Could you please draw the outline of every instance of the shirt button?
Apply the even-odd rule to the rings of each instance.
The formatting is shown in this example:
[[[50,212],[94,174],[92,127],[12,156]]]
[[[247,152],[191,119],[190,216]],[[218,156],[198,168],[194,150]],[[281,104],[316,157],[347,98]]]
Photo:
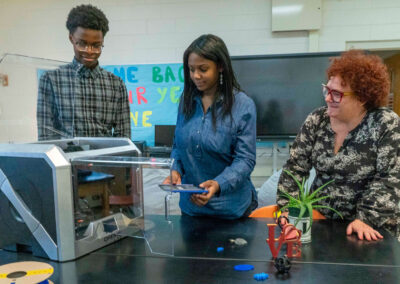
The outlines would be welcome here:
[[[199,145],[196,145],[196,148],[199,148]]]
[[[197,133],[200,134],[200,131],[198,129]]]

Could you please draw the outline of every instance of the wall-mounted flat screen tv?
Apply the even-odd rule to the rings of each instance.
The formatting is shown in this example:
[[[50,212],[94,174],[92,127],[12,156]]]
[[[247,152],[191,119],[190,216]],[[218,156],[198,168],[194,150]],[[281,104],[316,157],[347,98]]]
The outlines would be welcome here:
[[[309,113],[321,106],[325,105],[321,84],[327,82],[326,74],[326,70],[330,63],[330,58],[341,55],[339,53],[310,53],[306,54],[296,54],[261,56],[248,56],[232,57],[232,64],[239,83],[244,91],[254,100],[257,110],[257,139],[279,138],[291,138],[295,136]]]

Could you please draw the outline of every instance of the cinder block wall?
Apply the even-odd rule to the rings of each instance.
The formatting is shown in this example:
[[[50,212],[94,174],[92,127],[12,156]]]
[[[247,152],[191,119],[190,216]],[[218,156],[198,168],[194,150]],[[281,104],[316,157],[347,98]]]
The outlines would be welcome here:
[[[271,33],[271,0],[112,0],[81,1],[65,0],[61,1],[47,0],[1,0],[0,5],[0,55],[4,53],[15,53],[32,56],[68,61],[72,60],[72,48],[68,40],[65,22],[68,11],[73,7],[82,3],[90,3],[101,8],[110,20],[110,31],[106,38],[104,51],[101,60],[101,64],[126,64],[180,62],[184,50],[193,39],[204,33],[215,33],[224,39],[232,55],[243,55],[309,52],[309,36],[307,31],[300,31]],[[319,51],[333,51],[344,50],[347,41],[394,40],[400,40],[400,0],[322,0],[322,27],[319,32],[318,43]]]
[[[400,46],[400,0],[322,0],[322,28],[311,37],[308,31],[271,32],[271,0],[99,0],[95,1],[53,0],[0,0],[0,56],[6,53],[65,61],[70,62],[74,56],[65,25],[67,15],[71,8],[79,4],[90,3],[102,9],[110,20],[110,30],[105,39],[105,47],[99,62],[103,65],[114,64],[132,64],[181,62],[184,50],[195,38],[204,33],[213,33],[223,38],[227,45],[231,55],[248,55],[309,52],[311,43],[319,48],[315,51],[344,51],[348,43],[355,41],[376,41],[384,47],[387,42],[397,41]],[[9,71],[11,63],[0,63],[0,73],[9,72],[9,87],[0,87],[0,142],[22,142],[36,140],[35,117],[37,89],[36,69],[23,66],[30,58]]]

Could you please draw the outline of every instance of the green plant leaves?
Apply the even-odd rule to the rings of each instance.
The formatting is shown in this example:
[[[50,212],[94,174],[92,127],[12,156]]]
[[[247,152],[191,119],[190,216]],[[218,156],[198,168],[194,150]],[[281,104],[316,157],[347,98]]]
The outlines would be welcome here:
[[[320,191],[335,180],[332,180],[326,183],[311,193],[309,188],[305,188],[305,178],[303,177],[301,183],[288,169],[283,171],[290,176],[296,183],[299,189],[299,194],[297,198],[284,191],[281,190],[281,196],[288,198],[288,204],[282,207],[279,211],[283,211],[289,208],[299,208],[300,212],[298,218],[302,218],[307,211],[310,217],[310,225],[306,232],[310,229],[313,221],[312,213],[313,209],[319,208],[323,208],[331,210],[343,218],[341,214],[336,210],[328,206],[314,204],[324,199],[331,198],[329,195],[319,196]],[[295,225],[296,226],[298,221],[297,221]]]
[[[325,208],[333,211],[339,216],[343,219],[343,218],[342,214],[338,212],[338,211],[328,206],[318,205],[314,205],[313,208]]]
[[[335,181],[333,180],[330,181],[319,187],[319,188],[309,195],[309,199],[313,199],[322,189],[331,183]]]

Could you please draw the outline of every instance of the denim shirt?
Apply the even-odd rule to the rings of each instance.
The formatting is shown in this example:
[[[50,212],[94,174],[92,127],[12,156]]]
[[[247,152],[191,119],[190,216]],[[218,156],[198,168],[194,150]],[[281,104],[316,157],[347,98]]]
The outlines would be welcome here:
[[[207,180],[214,180],[218,182],[220,187],[220,193],[213,196],[205,206],[199,207],[190,201],[190,193],[181,193],[179,206],[183,212],[192,216],[208,215],[228,219],[233,219],[241,217],[249,207],[251,203],[257,204],[257,198],[254,186],[250,179],[250,175],[254,168],[256,157],[256,111],[254,103],[244,92],[237,92],[232,109],[232,116],[228,115],[222,117],[222,102],[216,104],[217,111],[216,128],[213,127],[211,108],[204,114],[200,95],[195,97],[195,109],[192,117],[186,121],[184,114],[179,109],[176,127],[173,149],[171,156],[175,161],[172,168],[180,173],[182,178],[182,183],[198,185]]]

